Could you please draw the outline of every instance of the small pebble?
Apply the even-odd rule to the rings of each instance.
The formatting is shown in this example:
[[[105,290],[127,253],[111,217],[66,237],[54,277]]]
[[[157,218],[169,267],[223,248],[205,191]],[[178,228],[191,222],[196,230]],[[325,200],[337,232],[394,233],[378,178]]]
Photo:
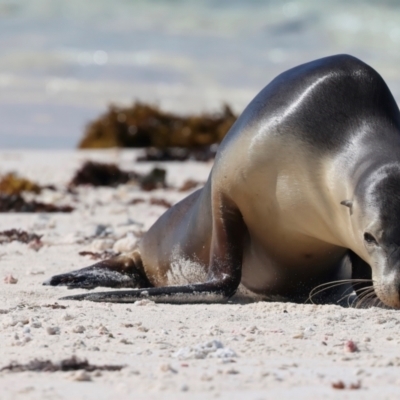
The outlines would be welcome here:
[[[10,274],[5,277],[4,278],[4,283],[9,284],[16,284],[18,281],[19,280],[12,275]]]
[[[356,344],[351,339],[344,344],[344,351],[346,352],[350,352],[350,353],[358,351],[358,348]]]
[[[85,331],[85,327],[81,325],[74,327],[73,330],[74,333],[84,333]]]
[[[68,321],[74,319],[75,317],[70,314],[66,313],[65,313],[62,318],[64,321]]]
[[[87,372],[83,370],[78,370],[80,371],[76,371],[72,376],[72,379],[76,381],[90,381],[92,380],[90,374]]]
[[[304,333],[302,332],[299,333],[292,336],[294,339],[303,339],[304,337]]]
[[[99,333],[102,334],[108,334],[109,332],[108,330],[105,326],[101,326],[99,329]]]
[[[173,368],[170,364],[164,363],[166,364],[161,364],[160,367],[160,371],[164,372],[168,372],[177,373],[177,370]]]
[[[226,374],[230,374],[234,375],[239,374],[239,371],[233,368],[226,370]]]
[[[29,321],[29,326],[30,324],[31,328],[40,328],[42,327],[42,323],[36,319],[35,318],[31,318]]]
[[[46,327],[46,332],[50,335],[56,335],[60,334],[60,328],[56,326]]]

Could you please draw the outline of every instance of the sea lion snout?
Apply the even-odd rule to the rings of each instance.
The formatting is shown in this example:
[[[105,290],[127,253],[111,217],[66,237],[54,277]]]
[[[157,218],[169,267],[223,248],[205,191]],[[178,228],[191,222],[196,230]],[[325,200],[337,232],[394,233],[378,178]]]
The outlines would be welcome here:
[[[371,261],[373,285],[375,293],[379,299],[387,306],[393,308],[400,309],[400,248],[397,246],[390,246],[382,252],[384,254],[378,255],[372,263]]]

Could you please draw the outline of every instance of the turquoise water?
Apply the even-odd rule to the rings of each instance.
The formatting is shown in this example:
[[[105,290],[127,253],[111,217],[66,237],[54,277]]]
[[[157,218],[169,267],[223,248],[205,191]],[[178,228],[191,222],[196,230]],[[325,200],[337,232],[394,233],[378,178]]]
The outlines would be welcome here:
[[[235,0],[227,1],[162,0],[156,1],[54,0],[0,1],[0,148],[70,148],[76,144],[86,123],[105,110],[109,103],[129,104],[136,99],[154,102],[167,109],[183,113],[217,109],[224,102],[230,102],[239,113],[256,93],[280,72],[301,63],[336,53],[349,53],[359,57],[377,69],[387,81],[396,98],[400,100],[399,46],[400,42],[400,1],[323,1],[319,0],[287,1]]]

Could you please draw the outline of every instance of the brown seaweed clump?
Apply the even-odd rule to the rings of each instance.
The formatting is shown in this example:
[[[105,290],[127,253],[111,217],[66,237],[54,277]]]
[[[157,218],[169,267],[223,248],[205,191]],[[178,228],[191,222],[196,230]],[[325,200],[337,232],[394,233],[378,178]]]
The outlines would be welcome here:
[[[45,186],[41,186],[25,178],[20,177],[13,173],[8,173],[0,178],[0,212],[70,212],[74,209],[69,206],[63,206],[59,207],[51,204],[46,204],[34,201],[27,201],[23,198],[22,193],[27,192],[38,194],[45,188],[55,190],[54,186],[50,185]]]
[[[42,235],[38,235],[33,233],[28,233],[25,231],[20,230],[16,229],[11,229],[9,230],[1,231],[0,234],[0,244],[10,243],[13,241],[18,241],[26,244],[30,243],[34,241],[40,241]]]
[[[136,179],[137,175],[134,173],[130,173],[123,171],[117,166],[114,164],[110,164],[90,161],[86,161],[83,165],[75,174],[69,185],[73,187],[81,185],[104,186],[110,186],[114,187],[127,182],[131,179]]]
[[[25,191],[34,193],[39,194],[42,188],[37,184],[25,178],[20,177],[13,173],[9,173],[0,178],[0,192],[8,195],[19,194]]]
[[[0,212],[58,212],[69,212],[73,211],[73,207],[69,206],[58,206],[51,204],[47,204],[39,202],[33,201],[26,201],[21,195],[17,194],[9,195],[0,193]]]
[[[41,360],[35,359],[25,364],[21,364],[14,362],[1,368],[0,371],[19,372],[31,371],[38,372],[49,372],[64,371],[62,372],[71,371],[84,370],[88,372],[99,371],[119,371],[124,367],[121,365],[95,365],[91,364],[86,360],[80,360],[75,356],[70,357],[72,358],[65,359],[55,363],[49,360]]]
[[[158,148],[175,147],[193,148],[210,145],[216,143],[220,143],[237,118],[228,105],[224,105],[222,111],[214,114],[207,114],[183,116],[179,116],[172,113],[161,111],[158,107],[139,102],[135,102],[131,107],[124,108],[111,105],[106,113],[88,125],[83,137],[78,146],[80,148],[141,147],[154,147]]]
[[[120,253],[108,250],[104,250],[106,251],[100,252],[84,251],[80,251],[78,254],[82,256],[88,256],[93,260],[103,260],[118,256]]]
[[[130,181],[137,182],[140,186],[142,190],[149,191],[154,189],[167,187],[166,182],[166,169],[155,168],[147,174],[142,174],[132,171],[124,171],[114,164],[110,164],[90,161],[86,161],[83,165],[76,173],[69,185],[70,188],[81,185],[104,186],[108,186],[115,187]]]
[[[214,159],[217,151],[218,146],[214,144],[209,146],[201,146],[194,148],[171,147],[169,148],[160,148],[150,147],[145,149],[145,155],[137,157],[137,161],[141,162],[146,161],[155,161],[159,162],[170,161],[182,161],[191,160],[205,162],[209,161]]]

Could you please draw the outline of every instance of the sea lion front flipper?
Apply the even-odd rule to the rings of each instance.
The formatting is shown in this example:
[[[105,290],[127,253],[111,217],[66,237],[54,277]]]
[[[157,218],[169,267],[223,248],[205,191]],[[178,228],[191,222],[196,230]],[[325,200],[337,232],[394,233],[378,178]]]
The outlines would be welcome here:
[[[64,297],[63,300],[87,300],[99,302],[113,302],[124,303],[132,302],[142,299],[148,299],[156,302],[177,303],[213,303],[221,301],[225,301],[235,293],[240,282],[241,276],[243,241],[246,228],[242,217],[236,206],[226,199],[223,199],[220,195],[213,206],[213,222],[210,261],[210,265],[206,282],[179,286],[153,287],[142,289],[82,294]]]
[[[140,254],[136,251],[130,256],[120,256],[105,260],[88,267],[62,274],[53,276],[48,280],[43,283],[44,285],[55,286],[66,286],[70,289],[82,288],[83,289],[92,289],[98,286],[116,288],[141,288],[151,286],[144,273],[140,258]]]

